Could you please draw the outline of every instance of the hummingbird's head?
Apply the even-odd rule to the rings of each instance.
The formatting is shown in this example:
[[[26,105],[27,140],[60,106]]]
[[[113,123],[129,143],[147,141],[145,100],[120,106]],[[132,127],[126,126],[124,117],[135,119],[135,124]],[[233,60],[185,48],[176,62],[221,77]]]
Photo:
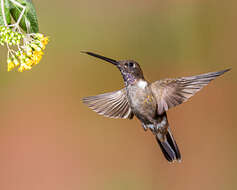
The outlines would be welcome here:
[[[139,65],[136,61],[130,60],[125,60],[117,61],[113,59],[102,56],[91,52],[86,52],[82,51],[82,53],[85,53],[91,56],[93,56],[111,63],[117,67],[119,69],[123,76],[125,83],[128,84],[134,83],[137,79],[144,79],[143,73]]]
[[[128,78],[130,74],[131,75],[137,79],[143,79],[144,77],[143,78],[143,73],[141,69],[139,64],[136,61],[132,60],[121,60],[123,61],[118,61],[118,66],[117,66],[123,75],[128,75]]]

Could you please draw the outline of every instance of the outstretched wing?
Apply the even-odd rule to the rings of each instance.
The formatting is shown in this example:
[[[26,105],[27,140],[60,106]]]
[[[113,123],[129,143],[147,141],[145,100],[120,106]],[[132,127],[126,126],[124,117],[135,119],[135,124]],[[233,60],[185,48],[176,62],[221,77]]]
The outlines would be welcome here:
[[[161,114],[166,111],[170,108],[180,104],[186,101],[205,86],[211,81],[217,77],[221,75],[230,70],[231,69],[227,69],[217,72],[212,72],[195,76],[188,77],[184,77],[172,79],[166,79],[157,81],[151,84],[151,88],[155,97],[157,101],[158,110],[158,114]]]
[[[89,97],[83,98],[83,103],[87,104],[88,106],[89,107],[96,112],[101,115],[112,118],[124,118],[132,119],[134,114],[133,114],[129,105],[128,102],[126,91],[125,89],[121,89],[121,90],[113,92],[103,94],[95,96],[91,96]]]

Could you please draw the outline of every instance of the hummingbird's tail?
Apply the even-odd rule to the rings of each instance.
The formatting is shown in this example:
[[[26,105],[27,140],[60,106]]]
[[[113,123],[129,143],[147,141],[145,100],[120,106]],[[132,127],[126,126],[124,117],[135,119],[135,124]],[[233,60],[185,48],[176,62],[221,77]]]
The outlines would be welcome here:
[[[172,162],[176,160],[179,161],[181,161],[181,155],[178,147],[177,144],[172,135],[169,126],[167,132],[165,135],[158,133],[156,135],[156,139],[166,159],[170,162]]]

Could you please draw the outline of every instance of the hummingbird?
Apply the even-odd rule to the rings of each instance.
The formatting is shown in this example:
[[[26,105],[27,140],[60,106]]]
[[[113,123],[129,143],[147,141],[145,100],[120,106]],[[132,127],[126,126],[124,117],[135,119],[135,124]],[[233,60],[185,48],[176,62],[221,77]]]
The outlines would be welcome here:
[[[160,80],[150,83],[144,77],[143,72],[139,64],[133,60],[121,60],[119,61],[90,52],[83,51],[81,52],[103,60],[112,64],[118,68],[122,75],[124,81],[125,87],[120,90],[103,94],[83,98],[83,102],[90,108],[99,114],[107,117],[114,118],[132,119],[135,115],[140,121],[145,131],[150,130],[154,135],[158,144],[159,145],[164,156],[169,162],[181,161],[181,155],[177,144],[172,134],[167,117],[167,110],[185,102],[191,97],[205,86],[212,80],[230,70],[230,69],[223,70],[216,72],[211,72],[195,76],[175,78],[169,78]]]

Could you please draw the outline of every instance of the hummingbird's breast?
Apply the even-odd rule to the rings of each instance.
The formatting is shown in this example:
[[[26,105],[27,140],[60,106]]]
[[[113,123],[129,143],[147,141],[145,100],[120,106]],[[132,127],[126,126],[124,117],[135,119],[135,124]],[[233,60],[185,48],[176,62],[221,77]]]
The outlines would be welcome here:
[[[147,81],[141,80],[132,85],[127,86],[127,90],[128,100],[130,106],[133,112],[142,122],[146,123],[148,122],[149,124],[149,119],[147,118],[155,118],[156,116],[156,101],[151,90],[150,86]]]

